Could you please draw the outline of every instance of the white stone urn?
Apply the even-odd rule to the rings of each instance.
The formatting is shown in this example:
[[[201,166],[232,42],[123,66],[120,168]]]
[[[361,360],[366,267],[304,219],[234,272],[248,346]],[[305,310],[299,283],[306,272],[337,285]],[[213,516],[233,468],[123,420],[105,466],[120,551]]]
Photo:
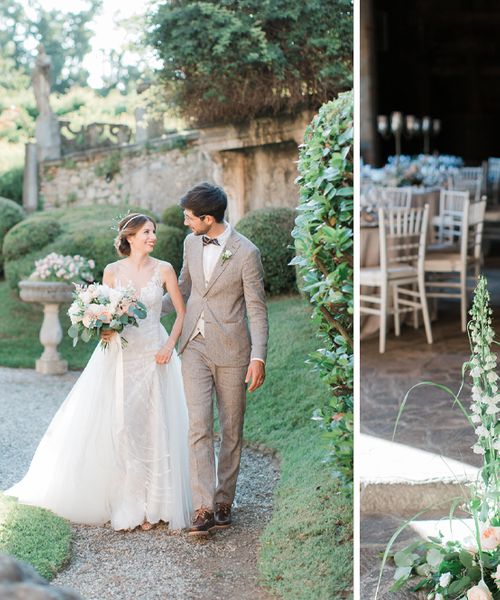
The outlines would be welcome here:
[[[62,339],[63,334],[59,318],[59,304],[72,302],[73,285],[62,282],[50,282],[30,280],[24,280],[19,283],[20,296],[23,301],[44,304],[44,318],[40,332],[40,341],[44,347],[43,355],[36,361],[36,371],[42,374],[64,374],[68,371],[67,362],[61,358],[57,348]]]

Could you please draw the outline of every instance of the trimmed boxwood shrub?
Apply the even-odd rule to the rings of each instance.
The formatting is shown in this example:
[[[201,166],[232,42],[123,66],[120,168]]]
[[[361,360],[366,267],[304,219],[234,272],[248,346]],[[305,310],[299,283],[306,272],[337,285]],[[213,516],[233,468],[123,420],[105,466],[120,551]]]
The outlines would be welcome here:
[[[182,208],[178,205],[168,206],[163,212],[162,215],[162,223],[182,230],[183,231],[188,231],[184,224],[184,213]]]
[[[28,254],[45,247],[57,237],[61,230],[60,224],[47,213],[46,215],[37,215],[29,218],[19,223],[9,231],[4,241],[3,250],[6,261],[16,260]]]
[[[14,167],[0,174],[0,196],[8,198],[20,205],[22,204],[24,169],[23,165],[18,167]]]
[[[245,215],[236,226],[236,230],[252,241],[260,249],[264,273],[265,289],[272,295],[289,292],[296,290],[296,280],[295,269],[288,265],[294,256],[293,243],[291,232],[294,226],[295,212],[292,208],[276,207],[256,210]]]
[[[183,245],[185,237],[185,233],[176,227],[171,226],[160,223],[157,227],[157,241],[152,256],[171,263],[178,275],[182,266],[183,252]]]
[[[153,213],[138,207],[106,205],[53,210],[32,216],[17,225],[7,234],[4,245],[7,251],[5,267],[5,275],[10,287],[16,288],[20,280],[30,275],[34,268],[34,261],[52,252],[73,255],[78,254],[94,260],[96,264],[94,272],[97,280],[101,280],[104,267],[118,258],[113,243],[116,233],[116,224],[120,218],[130,212],[141,212],[156,218]],[[160,257],[170,261],[177,269],[182,261],[182,248],[184,236],[177,228],[173,234],[161,224],[159,228],[158,248],[154,251]],[[177,256],[177,264],[167,256],[161,256],[160,252]],[[177,255],[174,251],[174,241],[178,242]],[[164,237],[171,241],[164,243]]]
[[[0,275],[3,270],[3,261],[4,261],[2,248],[5,236],[10,229],[25,218],[24,210],[16,203],[6,198],[0,197]]]

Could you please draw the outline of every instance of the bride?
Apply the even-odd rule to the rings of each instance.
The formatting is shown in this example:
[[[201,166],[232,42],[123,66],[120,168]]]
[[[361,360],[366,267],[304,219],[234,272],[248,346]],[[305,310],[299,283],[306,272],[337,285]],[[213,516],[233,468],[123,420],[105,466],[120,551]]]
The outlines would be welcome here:
[[[147,306],[147,317],[139,321],[139,327],[126,326],[121,336],[128,342],[123,349],[118,333],[108,332],[101,335],[110,343],[105,351],[98,345],[78,380],[54,417],[38,447],[25,478],[4,493],[17,497],[20,502],[46,508],[74,522],[101,525],[109,521],[114,529],[148,528],[162,520],[175,530],[189,525],[191,509],[187,441],[188,422],[179,359],[174,348],[182,328],[185,308],[173,266],[150,256],[156,241],[156,225],[149,217],[135,212],[120,221],[115,246],[122,259],[105,267],[103,282],[111,287],[134,286],[138,299]],[[173,300],[177,315],[170,337],[159,321],[164,287]]]

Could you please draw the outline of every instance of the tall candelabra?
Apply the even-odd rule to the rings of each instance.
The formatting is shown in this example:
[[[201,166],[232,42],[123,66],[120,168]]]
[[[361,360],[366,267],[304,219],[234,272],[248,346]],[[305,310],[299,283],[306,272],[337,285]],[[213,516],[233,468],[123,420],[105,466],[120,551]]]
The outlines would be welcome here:
[[[424,141],[424,154],[430,154],[430,140],[431,136],[438,135],[441,129],[441,121],[438,119],[432,119],[428,116],[424,116],[421,120],[413,115],[407,115],[404,117],[402,113],[398,111],[393,111],[389,118],[385,115],[378,115],[377,120],[377,130],[381,136],[387,139],[392,135],[395,140],[396,167],[398,165],[401,153],[401,145],[403,133],[406,137],[410,138],[422,134]]]

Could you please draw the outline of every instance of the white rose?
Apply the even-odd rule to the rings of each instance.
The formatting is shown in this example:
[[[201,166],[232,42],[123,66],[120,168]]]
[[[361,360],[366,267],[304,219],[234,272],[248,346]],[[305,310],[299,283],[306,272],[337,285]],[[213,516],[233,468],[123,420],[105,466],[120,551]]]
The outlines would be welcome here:
[[[442,574],[439,579],[439,585],[444,588],[445,588],[450,584],[452,577],[451,573],[449,572],[445,572],[447,573]]]

